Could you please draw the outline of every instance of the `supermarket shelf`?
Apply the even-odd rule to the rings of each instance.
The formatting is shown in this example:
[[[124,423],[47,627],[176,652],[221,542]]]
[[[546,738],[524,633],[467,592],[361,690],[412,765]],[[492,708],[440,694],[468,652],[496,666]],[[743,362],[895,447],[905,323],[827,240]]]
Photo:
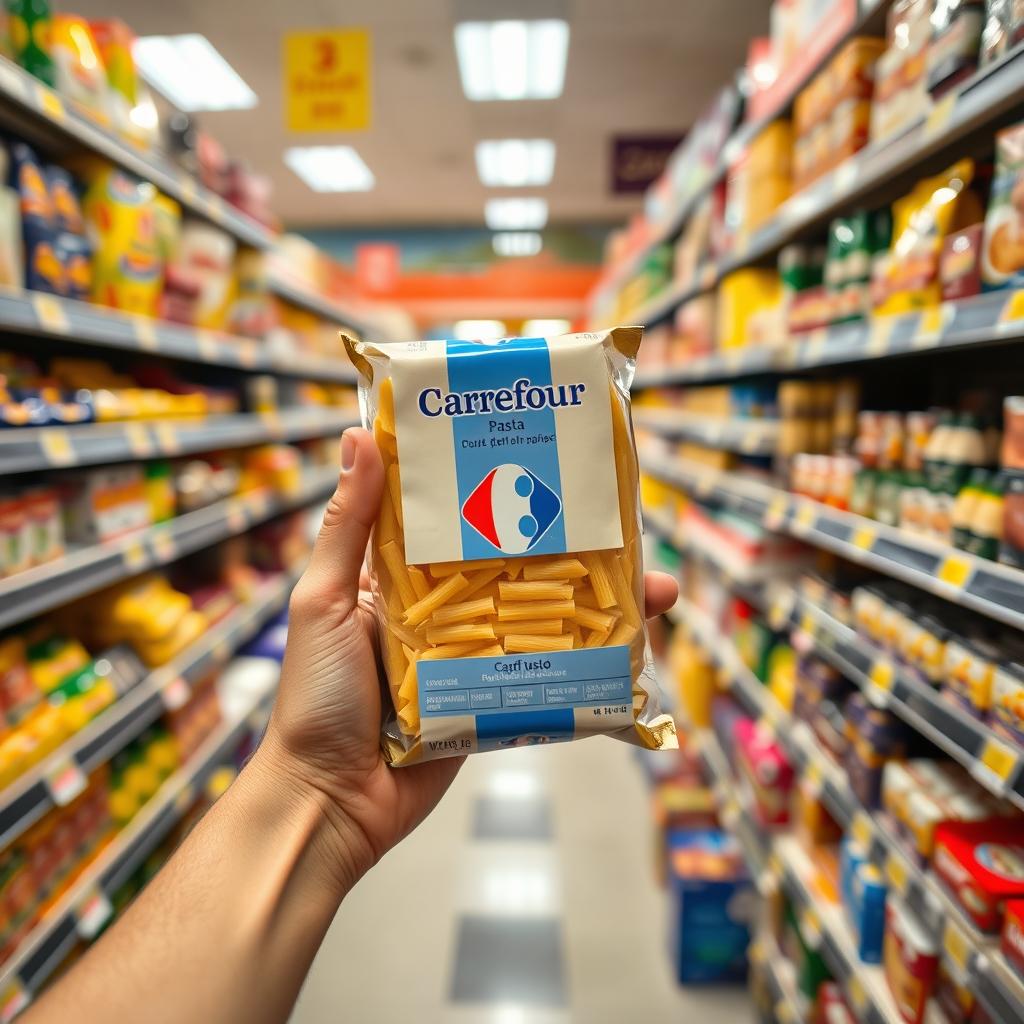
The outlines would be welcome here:
[[[675,211],[669,214],[655,230],[648,242],[618,264],[601,283],[602,290],[619,286],[637,272],[644,260],[653,249],[677,236],[698,205],[728,171],[729,166],[737,160],[753,140],[772,122],[789,108],[798,94],[848,39],[865,34],[881,34],[884,27],[882,20],[876,16],[888,6],[888,0],[858,0],[858,12],[853,26],[822,54],[821,59],[808,68],[805,75],[794,82],[772,111],[756,119],[739,125],[723,148],[719,162],[691,192]]]
[[[703,500],[723,505],[764,524],[770,529],[788,533],[812,545],[823,548],[1019,629],[1024,627],[1024,572],[992,562],[883,524],[792,495],[780,489],[726,472],[713,471],[692,462],[642,454],[643,468],[657,478],[679,486]]]
[[[51,809],[74,798],[85,776],[104,763],[140,734],[166,710],[181,706],[190,696],[190,686],[223,663],[285,605],[298,573],[289,573],[261,585],[250,601],[232,611],[168,664],[147,674],[133,654],[118,649],[106,655],[122,679],[139,678],[138,682],[118,701],[38,765],[0,792],[0,850],[8,845]]]
[[[643,368],[637,372],[632,387],[634,391],[683,383],[703,383],[772,373],[784,368],[782,358],[784,354],[780,348],[764,346],[751,346],[743,348],[729,349],[692,359],[674,366]]]
[[[889,990],[881,967],[860,963],[841,907],[824,901],[808,884],[807,880],[814,877],[815,867],[796,839],[789,836],[778,836],[775,840],[775,865],[785,891],[797,911],[805,941],[818,949],[837,982],[843,989],[859,1020],[867,1024],[900,1024],[902,1019]]]
[[[220,726],[179,771],[172,775],[125,829],[121,830],[30,934],[0,974],[0,989],[5,995],[5,1008],[17,1001],[19,1010],[30,1002],[79,941],[94,938],[112,915],[111,898],[183,817],[212,774],[269,707],[270,700],[262,698],[254,702],[249,712]],[[15,1013],[8,1013],[2,1019],[9,1020]]]
[[[359,421],[354,413],[334,408],[286,410],[278,413],[230,415],[174,421],[133,421],[64,427],[18,428],[0,432],[0,474],[11,474],[84,465],[162,457],[272,442],[322,437],[339,432]]]
[[[345,361],[300,353],[272,353],[267,345],[254,339],[186,326],[147,317],[128,314],[101,306],[38,292],[0,289],[0,331],[60,340],[64,343],[106,348],[254,372],[270,372],[282,375],[306,377],[335,382],[355,382],[355,370]]]
[[[726,755],[713,731],[705,729],[697,732],[697,748],[705,773],[712,785],[722,824],[739,842],[751,877],[762,894],[767,894],[769,857],[771,850],[771,840],[764,828],[758,823],[752,810],[749,795],[733,776]]]
[[[928,311],[882,317],[789,336],[776,346],[754,346],[721,352],[670,367],[653,368],[637,374],[633,390],[677,384],[722,381],[752,376],[809,370],[826,366],[856,364],[933,352],[1010,343],[1024,339],[1024,292],[998,291],[955,302],[947,302]]]
[[[686,622],[698,641],[723,670],[744,707],[772,729],[796,769],[810,784],[817,786],[828,809],[842,827],[865,846],[873,862],[930,933],[944,938],[944,949],[970,977],[971,985],[999,1024],[1017,1024],[1024,1019],[1024,984],[1007,965],[992,937],[982,935],[964,915],[935,876],[921,868],[907,855],[885,815],[865,809],[851,790],[843,769],[823,751],[806,723],[793,720],[764,689],[759,704],[750,698],[757,681],[739,661],[734,645],[718,633],[707,617],[683,601],[673,609],[672,618]],[[832,618],[795,597],[792,591],[781,591],[769,617],[777,629],[789,623],[815,642],[815,650],[870,693],[883,692],[892,710],[944,748],[981,781],[1023,806],[983,760],[969,756],[965,748],[938,737],[976,728],[983,735],[982,753],[987,743],[1000,744],[990,750],[1009,750],[994,734],[944,702],[938,694],[901,668],[879,670],[877,666],[891,664],[868,644]],[[703,731],[697,746],[722,808],[723,822],[737,835],[752,866],[764,861],[752,850],[751,815],[729,771],[727,759],[714,733]],[[909,691],[899,706],[894,699],[905,685]],[[933,719],[929,706],[937,705],[939,717]],[[834,630],[839,640],[826,635],[825,628]],[[753,837],[763,833],[753,824]],[[988,756],[1000,768],[1003,762]],[[892,678],[891,672],[909,679]]]
[[[0,629],[57,607],[81,596],[159,565],[165,565],[189,553],[206,547],[284,512],[307,505],[330,494],[338,480],[336,468],[329,468],[308,473],[295,494],[280,496],[262,490],[223,500],[165,523],[137,531],[124,538],[74,551],[57,560],[0,580]]]
[[[757,562],[752,565],[740,564],[726,552],[710,544],[697,544],[684,535],[664,512],[644,509],[643,520],[646,528],[677,551],[691,558],[698,559],[715,568],[729,579],[731,589],[750,604],[758,608],[763,602],[764,596],[761,588],[775,576],[777,566],[770,562]]]
[[[752,945],[749,954],[752,962],[761,966],[764,970],[774,1001],[774,1016],[778,1024],[808,1024],[809,1019],[802,1009],[797,996],[795,970],[772,936],[762,934]]]
[[[361,333],[373,335],[373,324],[363,314],[351,309],[340,301],[320,296],[304,285],[291,282],[279,274],[271,273],[268,280],[268,287],[271,292],[286,301],[318,316],[325,320]]]
[[[23,136],[47,149],[74,150],[84,149],[104,157],[124,169],[152,183],[159,189],[182,204],[184,208],[225,230],[245,244],[263,249],[272,247],[274,236],[267,228],[238,210],[158,153],[144,151],[121,139],[83,113],[76,110],[59,95],[5,57],[0,64],[0,119],[7,130]]]
[[[635,426],[655,433],[670,440],[689,441],[709,447],[739,452],[751,456],[768,456],[775,453],[779,432],[779,421],[704,416],[673,409],[637,409],[633,412],[633,421]]]
[[[678,305],[716,285],[724,276],[736,270],[757,263],[833,215],[866,199],[871,193],[885,187],[891,179],[965,138],[969,134],[1012,110],[1024,88],[1024,42],[1001,59],[977,73],[960,88],[937,101],[922,120],[897,137],[874,143],[842,163],[838,168],[787,200],[769,223],[750,236],[739,238],[731,255],[713,266],[704,266],[695,285],[673,285],[662,295],[656,296],[631,317],[649,325],[669,317]]]
[[[872,702],[887,707],[963,765],[973,777],[995,794],[1010,800],[1024,810],[1024,751],[973,717],[865,638],[807,601],[797,598],[793,605],[793,623],[814,641],[815,650],[861,687]]]

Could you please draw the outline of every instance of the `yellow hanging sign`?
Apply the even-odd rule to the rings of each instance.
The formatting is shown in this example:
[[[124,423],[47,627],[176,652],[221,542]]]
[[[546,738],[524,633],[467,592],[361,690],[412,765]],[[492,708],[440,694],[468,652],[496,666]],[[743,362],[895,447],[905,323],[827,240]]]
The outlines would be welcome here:
[[[284,84],[287,130],[295,132],[333,132],[366,130],[370,124],[370,36],[366,29],[324,29],[317,31],[290,32],[284,35]]]

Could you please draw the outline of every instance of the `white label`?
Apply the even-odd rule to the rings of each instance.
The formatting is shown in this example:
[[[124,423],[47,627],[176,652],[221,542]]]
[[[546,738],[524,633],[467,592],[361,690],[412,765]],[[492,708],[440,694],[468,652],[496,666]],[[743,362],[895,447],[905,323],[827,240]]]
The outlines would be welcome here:
[[[390,347],[407,560],[411,564],[618,548],[622,544],[605,345],[608,334],[582,334],[553,339],[516,339],[493,345],[476,342],[422,342]]]
[[[69,760],[60,763],[46,774],[47,785],[54,802],[59,806],[64,806],[70,803],[85,790],[87,783],[87,778],[76,762]]]
[[[98,888],[91,891],[80,904],[76,916],[76,926],[79,934],[83,939],[90,940],[95,937],[110,918],[113,911],[112,905],[107,895]]]

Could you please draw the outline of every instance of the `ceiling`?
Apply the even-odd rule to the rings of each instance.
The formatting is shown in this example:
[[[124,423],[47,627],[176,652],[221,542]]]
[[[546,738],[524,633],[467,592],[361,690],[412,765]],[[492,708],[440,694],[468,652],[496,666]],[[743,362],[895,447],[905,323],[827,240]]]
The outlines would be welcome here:
[[[288,226],[321,226],[481,224],[485,199],[496,194],[542,194],[548,199],[551,223],[623,221],[638,205],[638,198],[611,196],[608,183],[610,138],[618,133],[679,132],[686,128],[744,59],[749,38],[767,32],[769,0],[526,0],[511,9],[566,14],[571,27],[564,96],[552,101],[471,103],[462,94],[453,48],[453,25],[469,0],[287,0],[248,0],[244,4],[219,0],[78,0],[74,7],[88,17],[122,17],[139,35],[199,32],[207,36],[260,97],[254,110],[202,114],[200,123],[229,149],[274,180],[274,207]],[[344,135],[290,134],[284,128],[281,71],[282,34],[290,29],[363,26],[371,30],[373,53],[373,120],[369,131]],[[547,136],[558,144],[553,183],[541,190],[487,190],[477,180],[473,149],[478,139]],[[328,143],[354,144],[376,177],[376,189],[367,193],[318,195],[307,188],[281,161],[286,145]]]

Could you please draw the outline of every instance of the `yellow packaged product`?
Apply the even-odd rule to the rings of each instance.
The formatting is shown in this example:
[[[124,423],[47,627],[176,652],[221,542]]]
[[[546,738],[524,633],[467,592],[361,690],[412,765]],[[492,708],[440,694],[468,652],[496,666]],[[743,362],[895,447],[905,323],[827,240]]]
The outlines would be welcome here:
[[[89,183],[81,205],[94,246],[93,263],[92,298],[94,302],[130,313],[155,317],[162,284],[162,268],[157,227],[157,193],[155,187],[104,161],[90,159],[75,166]]]
[[[380,346],[344,339],[350,357],[359,372],[362,420],[374,433],[385,464],[387,484],[371,544],[370,567],[389,694],[381,744],[391,764],[404,765],[427,759],[607,734],[651,748],[675,747],[674,723],[660,709],[644,620],[637,461],[629,419],[629,391],[642,329],[619,329],[553,338],[514,338],[498,342],[428,341]]]
[[[878,304],[875,312],[879,315],[900,314],[939,304],[941,300],[940,261],[944,239],[950,233],[982,221],[984,211],[980,200],[970,187],[974,174],[974,160],[962,159],[943,172],[920,182],[910,194],[893,203],[893,229],[891,250],[882,258],[874,273],[873,290]]]
[[[746,268],[727,275],[723,280],[719,289],[716,318],[719,348],[736,348],[766,340],[755,329],[758,317],[781,307],[782,297],[781,281],[778,272],[770,269]]]

